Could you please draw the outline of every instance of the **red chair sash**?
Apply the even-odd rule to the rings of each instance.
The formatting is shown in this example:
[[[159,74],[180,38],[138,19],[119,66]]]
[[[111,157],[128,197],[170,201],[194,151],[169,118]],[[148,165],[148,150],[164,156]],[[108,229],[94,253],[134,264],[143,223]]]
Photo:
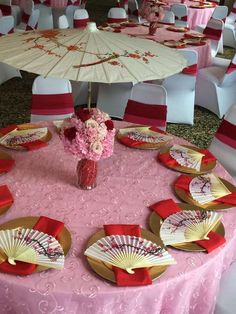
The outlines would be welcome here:
[[[236,15],[236,8],[233,7],[231,10],[231,13],[235,13]]]
[[[185,67],[182,71],[183,74],[191,75],[193,76],[197,76],[198,72],[198,69],[197,64],[192,64],[194,65],[191,65],[187,67]]]
[[[181,17],[175,16],[175,18],[176,20],[187,21],[187,16],[183,16]]]
[[[132,12],[129,8],[128,11],[128,13],[129,15],[133,15],[138,17],[139,15],[139,10],[137,9],[133,11]]]
[[[2,15],[4,16],[8,16],[11,15],[11,6],[7,5],[0,4],[0,10],[2,11]]]
[[[46,94],[44,95],[36,94],[32,95],[31,108],[31,112],[32,114],[45,115],[69,114],[74,112],[73,98],[71,93],[67,93],[65,94],[54,94],[50,95]]]
[[[107,22],[110,23],[117,23],[126,22],[129,20],[126,18],[108,18]]]
[[[222,30],[209,28],[210,27],[206,27],[203,32],[203,34],[205,34],[208,39],[219,40],[221,36],[222,32]]]
[[[236,69],[236,64],[235,64],[232,62],[231,62],[228,67],[226,71],[226,74],[229,74],[235,71]]]
[[[90,21],[89,18],[84,18],[86,19],[74,19],[74,28],[82,28],[86,27],[88,22]]]
[[[132,100],[129,99],[126,107],[124,116],[123,120],[126,121],[133,123],[143,124],[157,126],[161,127],[165,127],[166,125],[167,106],[165,105],[153,105],[141,103],[136,101]]]
[[[30,15],[24,12],[23,11],[22,18],[22,22],[25,22],[23,23],[28,24],[30,17]]]
[[[235,149],[236,149],[236,125],[233,124],[226,120],[223,120],[220,125],[215,135],[216,138],[225,144]]]

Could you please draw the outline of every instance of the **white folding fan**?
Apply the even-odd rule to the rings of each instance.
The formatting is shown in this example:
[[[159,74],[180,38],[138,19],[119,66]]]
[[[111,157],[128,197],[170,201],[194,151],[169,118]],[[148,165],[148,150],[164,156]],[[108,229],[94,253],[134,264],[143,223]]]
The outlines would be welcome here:
[[[16,129],[8,133],[4,136],[0,138],[0,142],[2,145],[12,147],[10,146],[15,146],[41,139],[47,135],[48,130],[46,127],[44,128],[31,129],[23,130],[18,130]]]
[[[125,235],[113,235],[102,238],[88,248],[86,250],[84,254],[87,256],[94,258],[126,270],[128,273],[132,274],[134,273],[133,269],[137,268],[157,266],[164,265],[174,264],[175,262],[174,258],[163,248],[152,242],[145,239],[133,236]]]
[[[189,148],[179,145],[174,145],[171,147],[169,152],[171,157],[177,161],[177,163],[181,165],[182,166],[194,169],[198,171],[200,171],[202,158],[204,157],[204,154],[199,153],[199,152]]]
[[[0,251],[4,252],[8,258],[8,262],[13,265],[17,263],[14,261],[20,261],[39,265],[57,269],[62,269],[64,266],[64,253],[62,248],[59,242],[53,237],[45,233],[39,231],[37,230],[16,228],[18,229],[2,230],[0,232]]]
[[[193,199],[199,203],[203,205],[207,203],[215,200],[219,198],[227,195],[231,193],[218,177],[213,174],[206,174],[208,175],[204,175],[193,178],[190,183],[189,188],[190,193]]]
[[[136,141],[140,141],[148,143],[159,143],[169,141],[173,138],[172,137],[168,135],[150,130],[150,128],[148,127],[135,127],[133,128],[128,128],[120,129],[119,132],[120,134],[128,137]]]
[[[181,211],[177,213],[171,215],[165,219],[161,226],[160,231],[160,236],[162,240],[165,245],[169,245],[195,241],[205,239],[205,240],[209,239],[207,236],[209,232],[213,229],[223,216],[215,212],[195,210],[194,211],[188,210],[190,211]]]

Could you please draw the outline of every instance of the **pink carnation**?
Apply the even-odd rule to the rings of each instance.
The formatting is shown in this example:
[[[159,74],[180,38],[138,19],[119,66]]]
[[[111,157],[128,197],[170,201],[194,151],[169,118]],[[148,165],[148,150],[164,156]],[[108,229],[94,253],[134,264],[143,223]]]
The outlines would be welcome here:
[[[60,133],[60,137],[63,143],[65,150],[75,155],[80,159],[88,159],[92,160],[97,161],[102,158],[106,158],[111,156],[113,152],[114,138],[115,134],[115,130],[112,122],[109,116],[105,113],[96,108],[92,108],[89,112],[88,109],[80,109],[77,114],[69,118],[65,119],[62,125]]]

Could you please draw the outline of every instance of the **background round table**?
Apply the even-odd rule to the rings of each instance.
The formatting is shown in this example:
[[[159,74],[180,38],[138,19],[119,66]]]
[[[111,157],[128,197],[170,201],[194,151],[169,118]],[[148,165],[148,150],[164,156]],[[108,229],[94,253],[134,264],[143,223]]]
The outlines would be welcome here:
[[[229,267],[230,263],[236,259],[236,207],[224,211],[223,220],[226,231],[226,244],[209,254],[178,251],[170,248],[169,251],[177,261],[177,265],[171,265],[162,276],[154,281],[152,285],[139,287],[118,287],[95,274],[89,266],[83,253],[89,238],[105,224],[119,223],[132,224],[139,224],[144,228],[149,229],[148,220],[150,213],[148,206],[158,201],[169,198],[177,199],[174,194],[172,184],[180,174],[166,168],[156,160],[158,150],[139,150],[126,147],[115,141],[114,154],[110,158],[99,161],[99,169],[97,186],[94,190],[88,191],[80,190],[76,185],[76,171],[77,159],[65,152],[58,136],[50,122],[44,122],[43,125],[48,125],[52,131],[53,137],[48,146],[39,150],[31,151],[10,151],[3,148],[15,158],[16,164],[12,171],[0,177],[0,184],[7,184],[12,193],[15,200],[14,204],[7,213],[0,217],[0,224],[18,217],[44,215],[64,222],[71,233],[72,239],[72,247],[65,261],[65,267],[62,271],[50,270],[23,277],[0,273],[0,295],[1,313],[43,313],[64,314],[81,313],[85,314],[94,313],[109,313],[150,314],[154,313],[183,314],[199,313],[206,314],[212,313],[222,272]],[[218,164],[213,172],[219,176],[233,182],[228,173]],[[122,122],[115,122],[117,128],[128,125]],[[174,138],[174,143],[187,143],[180,139]]]

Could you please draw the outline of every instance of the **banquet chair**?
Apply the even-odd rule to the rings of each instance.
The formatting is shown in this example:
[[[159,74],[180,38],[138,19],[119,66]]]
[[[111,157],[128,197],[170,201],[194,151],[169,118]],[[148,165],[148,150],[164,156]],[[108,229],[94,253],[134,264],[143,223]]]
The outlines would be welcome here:
[[[222,20],[224,23],[228,13],[228,8],[229,7],[220,5],[221,6],[216,6],[212,14],[211,18]],[[220,39],[218,51],[219,53],[223,53],[223,34],[222,34]],[[206,24],[200,24],[196,26],[195,30],[202,33],[206,26]]]
[[[236,21],[236,1],[235,1],[229,14],[226,18],[226,19],[225,23],[228,24],[234,24]]]
[[[159,22],[159,23],[169,25],[174,25],[175,23],[175,16],[173,12],[172,11],[164,10],[164,16]]]
[[[197,71],[198,55],[196,51],[184,49],[185,50],[179,50],[179,53],[183,55],[187,60],[187,68],[184,68],[182,72],[171,76],[164,79],[161,85],[166,89],[167,93],[167,105],[168,109],[167,114],[167,122],[176,123],[183,123],[193,125],[194,123],[194,111],[195,89]]]
[[[225,23],[225,26],[223,32],[223,44],[226,46],[233,47],[231,48],[236,48],[236,23],[232,24],[228,23]]]
[[[0,18],[0,36],[1,36],[14,32],[14,20],[13,16],[3,16],[1,17]]]
[[[61,15],[60,17],[59,15],[58,22],[58,28],[61,29],[68,29],[69,27],[69,25],[67,17],[65,15]]]
[[[226,46],[233,47],[231,48],[236,48],[236,1],[235,1],[231,10],[230,14],[226,17],[225,26],[223,32],[223,44]]]
[[[236,181],[236,161],[235,163],[236,157],[236,103],[229,108],[229,109],[225,115],[209,147],[209,149],[215,156],[218,160],[231,175]]]
[[[139,14],[139,8],[137,0],[128,0],[128,13],[129,19],[135,21],[139,23],[141,23],[141,18]]]
[[[114,23],[127,22],[128,20],[126,12],[124,8],[110,8],[108,12],[107,18],[107,22],[110,23]]]
[[[132,89],[130,98],[128,100],[123,119],[125,121],[137,124],[149,125],[158,127],[164,130],[166,129],[167,105],[167,95],[166,91],[164,87],[153,84],[145,83],[139,83],[134,85]]]
[[[221,64],[222,65],[213,64],[213,65],[199,70],[196,83],[196,87],[195,104],[203,107],[211,111],[216,114],[221,119],[231,106],[235,103],[236,97],[236,53],[233,58],[228,67]]]
[[[77,9],[81,8],[80,6],[76,5],[69,5],[66,7],[65,14],[66,16],[69,24],[69,28],[73,28],[74,26],[74,14]]]
[[[187,21],[188,11],[187,5],[183,4],[178,4],[176,3],[171,5],[171,11],[174,13],[175,17],[175,25],[178,27],[187,27],[188,25]]]
[[[69,80],[58,78],[53,78],[49,77],[45,78],[43,76],[39,76],[34,79],[32,89],[31,112],[31,122],[46,120],[52,120],[63,119],[71,116],[74,112],[74,108],[71,85]]]
[[[14,77],[21,77],[20,71],[9,65],[0,62],[0,84],[1,84]],[[14,20],[13,16],[4,16],[0,18],[0,36],[3,36],[12,32],[14,28]]]
[[[42,4],[37,4],[36,6],[35,4],[35,9],[37,9],[40,11],[38,23],[38,29],[53,29],[53,21],[52,8],[49,6]]]
[[[123,119],[125,108],[127,104],[128,99],[130,98],[131,92],[133,85],[133,83],[117,83],[111,84],[99,83],[98,88],[97,107],[101,110],[108,113],[111,117],[113,117]]]
[[[215,57],[220,47],[221,43],[220,41],[224,27],[224,23],[223,21],[218,19],[210,18],[206,26],[202,32],[202,33],[206,35],[206,39],[207,37],[210,41],[211,49],[211,53],[212,57]],[[201,32],[201,29],[196,28],[195,30]]]
[[[16,27],[16,31],[19,32],[23,32],[29,30],[37,29],[40,12],[38,9],[33,9],[32,13],[30,15],[26,14],[22,16],[22,22],[18,25]]]
[[[77,11],[76,9],[74,13],[73,24],[74,28],[82,28],[86,27],[88,22],[89,22],[89,17],[88,13],[86,9],[77,9]]]

